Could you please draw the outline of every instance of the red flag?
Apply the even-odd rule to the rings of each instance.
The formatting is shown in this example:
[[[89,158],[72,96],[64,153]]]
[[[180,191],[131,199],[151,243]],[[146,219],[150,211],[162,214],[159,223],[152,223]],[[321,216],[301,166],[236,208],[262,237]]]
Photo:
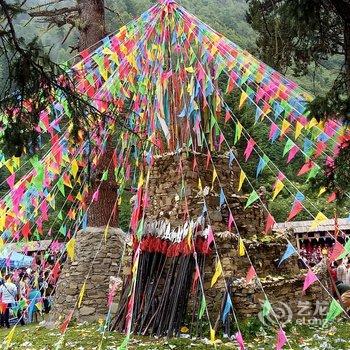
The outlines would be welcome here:
[[[193,280],[192,289],[192,293],[194,293],[197,283],[198,279],[199,279],[200,273],[199,268],[197,263],[196,265],[195,272]]]
[[[287,219],[287,221],[289,221],[293,219],[303,208],[303,206],[301,202],[299,201],[295,201],[293,205],[292,209]]]
[[[256,272],[253,266],[250,266],[249,270],[248,270],[246,278],[246,282],[247,284],[251,282],[252,281],[255,276],[256,278]]]
[[[209,149],[208,148],[207,156],[206,165],[206,169],[208,169],[209,165],[209,164],[211,157]]]
[[[197,167],[198,168],[197,162],[195,157],[193,160],[193,169],[192,167],[193,173]]]
[[[315,158],[319,157],[326,148],[328,146],[325,143],[320,141],[320,142],[317,143],[317,146],[316,151],[314,156]]]
[[[327,199],[328,204],[329,203],[333,202],[336,198],[336,192],[332,192],[334,193],[331,193]]]
[[[315,165],[316,164],[312,161],[310,160],[306,162],[299,171],[297,175],[300,176],[310,171]]]
[[[336,242],[333,247],[332,251],[329,257],[329,261],[332,262],[336,260],[344,251],[345,250],[342,244],[337,241]]]
[[[22,228],[22,234],[25,239],[28,239],[30,234],[30,222],[27,222]]]
[[[65,333],[70,322],[74,312],[74,310],[71,310],[67,316],[65,320],[59,327],[60,332],[63,334]]]
[[[266,221],[265,231],[264,231],[266,234],[270,232],[271,232],[272,229],[276,221],[275,220],[271,213],[269,213]]]
[[[0,314],[4,314],[7,308],[7,304],[2,302],[1,300],[0,303]]]
[[[229,111],[227,109],[225,117],[225,124],[230,120],[231,116]]]

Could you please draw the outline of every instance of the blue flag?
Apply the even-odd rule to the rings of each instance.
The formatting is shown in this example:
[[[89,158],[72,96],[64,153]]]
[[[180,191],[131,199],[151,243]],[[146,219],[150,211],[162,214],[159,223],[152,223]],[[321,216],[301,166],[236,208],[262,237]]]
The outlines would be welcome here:
[[[264,158],[260,156],[259,162],[256,170],[256,178],[258,177],[263,170],[266,165],[266,162]]]
[[[282,262],[287,259],[292,255],[296,253],[297,253],[297,252],[294,247],[291,243],[288,243],[287,247],[285,252],[281,258],[279,263],[278,266],[279,267]]]
[[[228,294],[227,293],[226,303],[223,311],[222,318],[224,324],[229,314],[230,310],[233,310],[233,306],[230,295]]]
[[[224,203],[225,205],[225,197],[223,189],[221,187],[220,198],[220,208]]]

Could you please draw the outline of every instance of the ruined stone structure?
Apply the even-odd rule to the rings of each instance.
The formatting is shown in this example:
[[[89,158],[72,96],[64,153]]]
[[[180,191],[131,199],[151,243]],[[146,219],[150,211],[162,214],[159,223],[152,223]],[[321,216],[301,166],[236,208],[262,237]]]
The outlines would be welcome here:
[[[122,260],[122,253],[131,249],[126,236],[122,230],[109,227],[106,239],[104,237],[104,227],[100,228],[88,228],[85,230],[79,231],[76,236],[76,257],[72,263],[68,258],[64,265],[58,283],[53,302],[53,308],[50,313],[49,322],[59,322],[67,316],[71,310],[75,310],[72,318],[79,322],[88,321],[96,321],[101,318],[105,319],[108,309],[107,302],[111,278],[118,276],[121,272],[128,275],[129,271],[120,271],[125,266],[129,266],[131,262]],[[80,291],[86,279],[86,286],[84,295],[80,308],[77,307]],[[130,256],[130,252],[125,255],[125,259]]]

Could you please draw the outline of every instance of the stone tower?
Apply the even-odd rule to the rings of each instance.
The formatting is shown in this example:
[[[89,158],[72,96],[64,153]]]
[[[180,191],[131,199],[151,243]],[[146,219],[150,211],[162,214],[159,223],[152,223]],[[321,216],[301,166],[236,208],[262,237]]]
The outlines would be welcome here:
[[[230,294],[237,316],[243,318],[257,315],[261,310],[266,293],[276,312],[288,303],[286,317],[295,317],[299,311],[298,301],[314,302],[322,295],[322,289],[316,284],[302,297],[302,289],[305,272],[299,269],[296,257],[292,257],[279,267],[277,265],[286,248],[286,238],[281,235],[267,235],[263,234],[265,223],[265,213],[259,201],[244,210],[247,196],[241,193],[237,193],[239,170],[235,163],[229,164],[229,158],[225,155],[213,156],[213,163],[228,202],[220,206],[220,196],[221,188],[217,179],[213,184],[213,168],[206,155],[185,151],[181,153],[162,155],[155,159],[151,172],[148,189],[149,204],[146,210],[144,230],[141,241],[141,249],[134,304],[132,327],[135,333],[173,336],[179,334],[181,326],[188,324],[191,332],[198,331],[198,317],[202,296],[200,288],[193,283],[196,274],[193,253],[195,249],[203,283],[206,303],[211,322],[216,328],[220,327],[223,304],[227,294]],[[229,213],[227,203],[230,208],[249,256],[259,278],[247,285],[246,274],[251,265],[247,256],[238,256],[238,236],[234,227],[228,232]],[[117,330],[124,330],[130,284],[126,283],[114,325]],[[223,274],[212,288],[211,280],[214,273],[218,255],[222,264]],[[216,246],[211,243],[210,248],[206,247],[207,226],[210,225],[214,234]],[[193,232],[193,248],[188,247],[188,229],[191,225]],[[198,184],[200,179],[202,191]]]

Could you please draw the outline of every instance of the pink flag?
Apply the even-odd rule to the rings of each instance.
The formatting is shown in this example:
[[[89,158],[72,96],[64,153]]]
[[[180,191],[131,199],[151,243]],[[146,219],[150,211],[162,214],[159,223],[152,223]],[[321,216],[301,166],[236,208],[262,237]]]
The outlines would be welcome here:
[[[10,188],[10,189],[14,189],[13,188],[15,181],[15,173],[14,173],[10,175],[6,180]]]
[[[293,146],[290,151],[288,156],[287,163],[289,163],[295,156],[298,152],[299,151],[299,147],[297,146]]]
[[[211,243],[215,240],[214,239],[213,231],[210,225],[208,227],[207,245],[207,252],[209,248]]]
[[[342,244],[337,241],[336,242],[333,247],[332,251],[329,258],[330,262],[336,261],[338,257],[344,252],[344,248]]]
[[[256,143],[252,138],[250,138],[247,143],[247,144],[246,148],[244,152],[245,160],[246,161],[248,160],[251,154]]]
[[[233,222],[233,217],[231,211],[229,215],[228,226],[228,230],[231,231]]]
[[[239,345],[239,350],[244,350],[245,348],[244,341],[241,333],[240,331],[235,334],[235,338],[237,342]]]
[[[219,147],[221,147],[221,145],[224,140],[224,136],[222,132],[221,133],[219,139]]]
[[[97,189],[94,193],[92,197],[92,201],[93,201],[97,202],[99,197],[99,189]]]
[[[282,328],[280,328],[277,335],[276,350],[282,350],[284,345],[287,343],[287,338],[285,334],[285,333]]]
[[[254,267],[252,266],[250,266],[249,270],[248,270],[246,278],[246,282],[247,284],[251,282],[256,275],[256,272]]]
[[[303,288],[303,292],[305,292],[316,280],[317,282],[317,277],[311,269],[309,269],[307,274],[306,275],[304,282]]]
[[[269,135],[269,140],[271,140],[279,128],[276,124],[272,122]]]

